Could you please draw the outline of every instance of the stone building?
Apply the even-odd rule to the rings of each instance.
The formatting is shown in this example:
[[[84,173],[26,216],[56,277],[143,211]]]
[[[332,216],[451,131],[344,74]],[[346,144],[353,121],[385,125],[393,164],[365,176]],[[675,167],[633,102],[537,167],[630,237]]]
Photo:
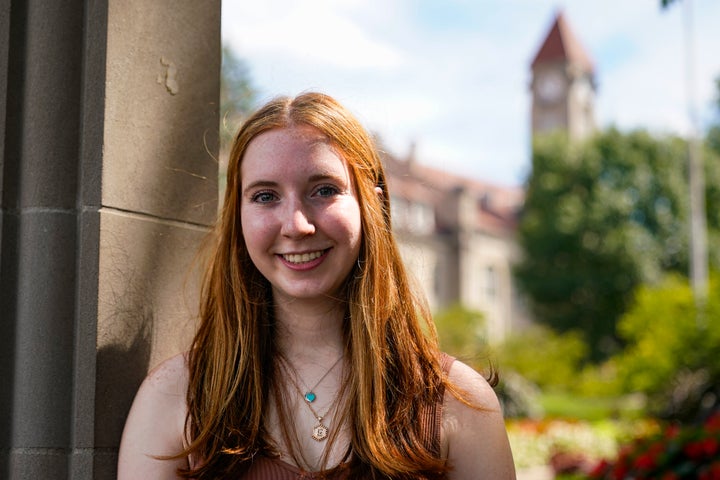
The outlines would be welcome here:
[[[528,319],[523,304],[512,279],[512,265],[519,257],[520,252],[514,239],[517,217],[524,195],[521,187],[503,187],[455,175],[419,164],[411,157],[402,160],[387,154],[384,159],[390,188],[393,224],[404,260],[409,270],[427,294],[431,308],[435,311],[457,304],[484,313],[488,339],[498,342],[515,329],[527,323]]]
[[[596,129],[594,108],[596,88],[594,67],[591,58],[573,33],[563,13],[559,10],[548,33],[531,64],[531,72],[532,78],[530,88],[532,97],[531,122],[533,136],[558,130],[566,131],[571,139],[578,140],[586,137]]]
[[[512,276],[512,267],[520,257],[521,253],[515,239],[517,220],[523,203],[524,193],[521,187],[510,188],[473,180],[418,164],[411,153],[406,160],[387,155],[386,162],[392,198],[394,225],[406,263],[427,294],[432,308],[436,311],[457,304],[485,313],[488,340],[497,341],[528,324],[531,320]],[[592,60],[571,30],[562,12],[558,12],[531,65],[531,112],[532,134],[539,135],[559,130],[568,132],[572,139],[583,139],[595,129],[594,103],[596,87]]]

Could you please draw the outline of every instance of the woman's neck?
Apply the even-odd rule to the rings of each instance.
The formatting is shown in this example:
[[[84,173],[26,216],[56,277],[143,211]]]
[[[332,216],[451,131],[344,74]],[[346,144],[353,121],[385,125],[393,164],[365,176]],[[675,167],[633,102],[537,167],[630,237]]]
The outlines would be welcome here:
[[[343,329],[343,320],[345,313],[344,305],[338,303],[328,304],[310,304],[299,301],[275,305],[275,317],[278,327],[277,334],[278,346],[285,357],[291,360],[321,362],[325,357],[334,359],[343,353],[344,348]]]

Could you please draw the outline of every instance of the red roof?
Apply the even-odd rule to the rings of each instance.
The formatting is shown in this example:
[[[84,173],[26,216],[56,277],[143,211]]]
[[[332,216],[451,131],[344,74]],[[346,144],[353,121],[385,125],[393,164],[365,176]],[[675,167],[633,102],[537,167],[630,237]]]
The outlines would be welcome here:
[[[558,11],[553,24],[544,42],[533,60],[531,65],[533,69],[539,64],[560,61],[565,61],[580,66],[585,72],[594,72],[594,67],[593,62],[570,28],[562,12]]]
[[[524,200],[524,189],[520,187],[510,187],[497,185],[452,174],[448,172],[423,165],[413,161],[404,161],[386,153],[383,158],[391,195],[396,195],[407,200],[425,203],[435,207],[436,213],[442,217],[442,210],[437,203],[445,201],[444,194],[461,187],[478,200],[478,206],[476,214],[477,228],[492,233],[504,236],[515,232],[517,225],[517,214]],[[444,218],[435,218],[440,225],[446,223]],[[483,198],[489,199],[487,203],[479,202]]]

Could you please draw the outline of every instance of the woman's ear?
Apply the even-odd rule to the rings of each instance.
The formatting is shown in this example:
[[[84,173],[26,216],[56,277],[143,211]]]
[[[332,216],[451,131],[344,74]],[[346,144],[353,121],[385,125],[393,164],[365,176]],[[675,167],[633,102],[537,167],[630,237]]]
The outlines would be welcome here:
[[[382,187],[376,186],[374,189],[376,193],[379,197],[381,197],[383,196],[383,192],[381,188]]]

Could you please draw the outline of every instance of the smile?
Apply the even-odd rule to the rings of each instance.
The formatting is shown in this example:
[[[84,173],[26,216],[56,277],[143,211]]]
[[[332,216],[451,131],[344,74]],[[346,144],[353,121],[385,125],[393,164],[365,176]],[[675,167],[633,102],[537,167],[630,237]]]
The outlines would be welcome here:
[[[320,250],[320,251],[298,254],[283,254],[282,256],[284,260],[290,263],[295,264],[301,264],[309,262],[318,258],[322,256],[325,252],[325,250]]]

